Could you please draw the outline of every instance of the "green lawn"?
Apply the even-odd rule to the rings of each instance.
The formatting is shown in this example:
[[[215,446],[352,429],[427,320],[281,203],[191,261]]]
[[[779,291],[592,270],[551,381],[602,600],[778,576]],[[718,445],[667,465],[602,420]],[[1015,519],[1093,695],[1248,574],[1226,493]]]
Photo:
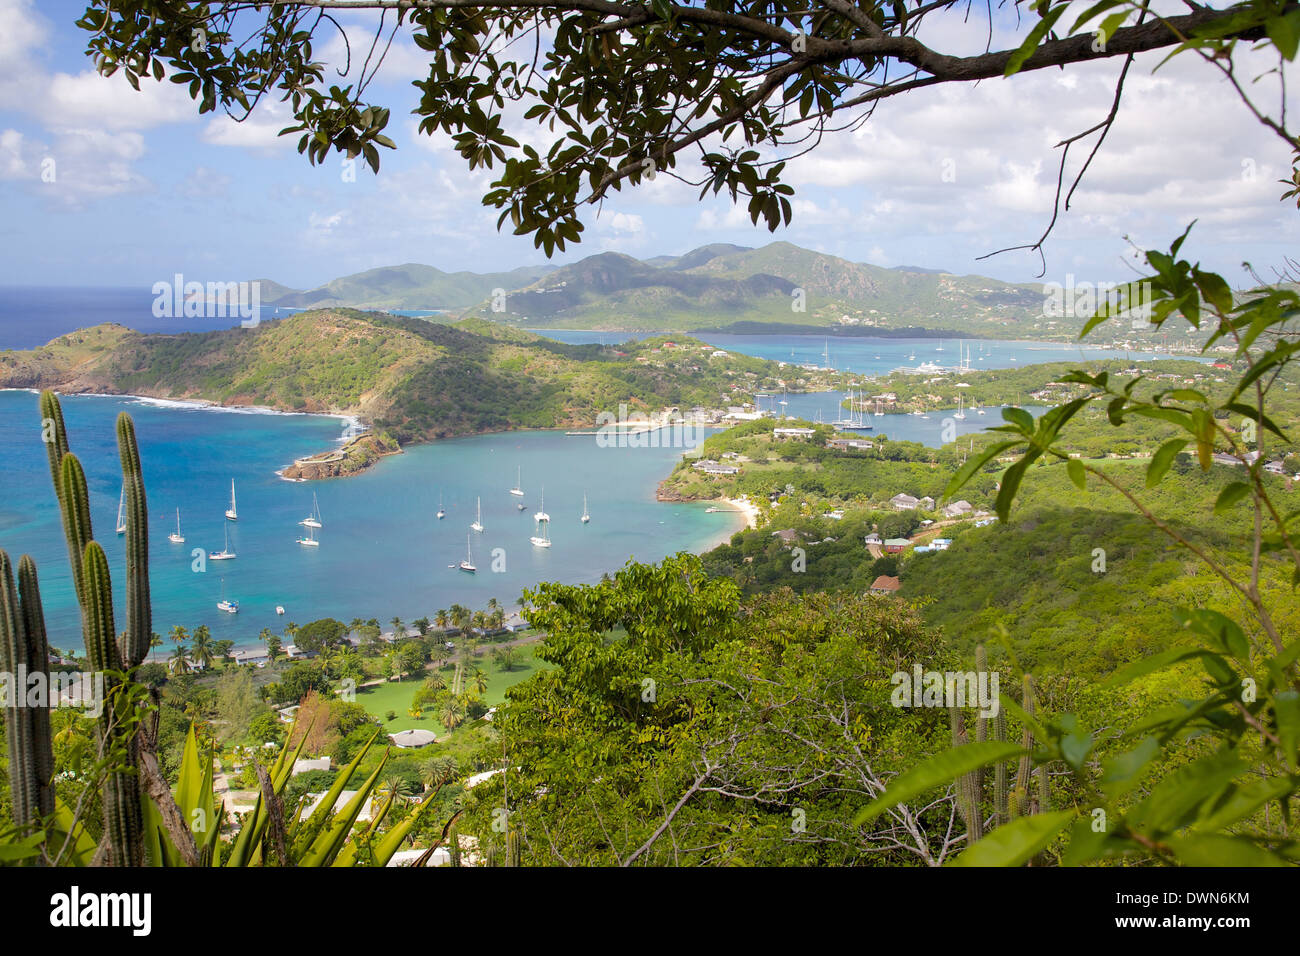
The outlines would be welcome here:
[[[386,734],[409,729],[429,730],[440,737],[447,732],[430,709],[419,719],[411,718],[407,712],[416,691],[423,682],[425,675],[358,689],[356,701],[382,722]],[[534,644],[517,647],[518,661],[512,672],[499,671],[487,652],[475,661],[487,677],[487,687],[481,697],[489,707],[501,704],[508,688],[550,665],[534,659]],[[454,662],[447,662],[438,670],[449,685],[454,671]],[[397,717],[391,721],[384,719],[388,710],[396,711]]]

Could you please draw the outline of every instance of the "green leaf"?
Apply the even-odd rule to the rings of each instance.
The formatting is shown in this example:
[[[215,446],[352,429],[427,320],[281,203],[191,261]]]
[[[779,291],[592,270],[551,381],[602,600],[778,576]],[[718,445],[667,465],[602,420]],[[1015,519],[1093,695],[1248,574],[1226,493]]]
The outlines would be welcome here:
[[[1175,608],[1172,613],[1174,617],[1184,628],[1208,638],[1220,649],[1237,659],[1244,661],[1249,660],[1250,648],[1249,642],[1243,630],[1237,623],[1220,612],[1209,609],[1195,609]]]
[[[1134,826],[1147,831],[1150,837],[1172,831],[1189,823],[1198,807],[1211,803],[1230,786],[1233,779],[1248,768],[1233,750],[1223,750],[1183,766],[1159,780],[1144,799],[1128,816]]]
[[[981,468],[990,461],[1005,451],[1019,446],[1022,442],[1016,441],[1006,441],[993,444],[979,454],[969,459],[957,472],[950,481],[944,492],[944,497],[949,497],[961,489],[970,478]]]
[[[961,775],[992,763],[1020,756],[1023,752],[1019,746],[1004,742],[991,741],[963,745],[939,754],[896,777],[883,794],[855,817],[855,824],[860,825],[874,819],[891,808],[949,782]]]
[[[1073,809],[1033,815],[1019,818],[997,828],[977,841],[950,862],[950,866],[1017,866],[1025,862],[1048,845],[1075,817]]]
[[[1027,468],[1033,459],[1035,449],[1031,449],[1021,459],[1009,467],[1003,474],[999,491],[995,500],[995,510],[1000,520],[1004,522],[1008,520],[1010,509],[1017,491]]]
[[[1101,684],[1101,688],[1112,688],[1121,686],[1149,673],[1169,667],[1186,659],[1209,656],[1211,652],[1198,648],[1173,648],[1131,663],[1115,673]]]
[[[1228,511],[1233,506],[1251,493],[1251,487],[1247,482],[1235,481],[1229,483],[1222,489],[1215,502],[1213,510],[1217,514],[1222,514]]]
[[[1285,15],[1271,18],[1266,23],[1267,32],[1269,37],[1285,59],[1291,61],[1295,59],[1300,41],[1300,11],[1293,11]]]
[[[1067,475],[1076,487],[1082,491],[1086,491],[1086,472],[1084,467],[1081,462],[1076,459],[1069,459],[1066,464]]]
[[[1010,57],[1004,72],[1004,76],[1011,76],[1018,72],[1022,66],[1032,55],[1041,41],[1065,11],[1069,4],[1063,3],[1050,10],[1036,26],[1031,31],[1022,44]]]
[[[1003,419],[1009,423],[1016,426],[1027,435],[1033,434],[1035,427],[1034,418],[1030,413],[1018,407],[1005,407],[1002,412]]]
[[[1220,831],[1255,813],[1261,807],[1288,794],[1295,785],[1289,777],[1275,777],[1270,779],[1251,781],[1232,788],[1226,798],[1216,803],[1214,809],[1195,823],[1191,829],[1202,832],[1213,832]]]
[[[1148,489],[1156,487],[1172,465],[1177,455],[1189,442],[1185,439],[1174,439],[1163,443],[1153,456],[1146,473],[1146,485]]]
[[[1300,692],[1293,690],[1286,690],[1276,694],[1273,699],[1275,716],[1278,728],[1278,736],[1287,761],[1294,770],[1297,764],[1297,743],[1300,739]]]
[[[1122,795],[1130,790],[1140,779],[1141,772],[1160,751],[1160,743],[1156,737],[1148,735],[1140,740],[1136,747],[1124,753],[1105,761],[1100,782],[1103,791],[1112,799]]]
[[[1245,839],[1211,834],[1169,839],[1166,843],[1184,865],[1199,867],[1270,867],[1293,866],[1287,860]]]

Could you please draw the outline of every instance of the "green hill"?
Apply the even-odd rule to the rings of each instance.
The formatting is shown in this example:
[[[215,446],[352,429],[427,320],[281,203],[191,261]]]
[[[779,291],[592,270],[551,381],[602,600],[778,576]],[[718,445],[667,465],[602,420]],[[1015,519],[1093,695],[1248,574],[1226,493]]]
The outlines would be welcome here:
[[[706,244],[680,255],[662,255],[643,260],[615,252],[600,253],[563,266],[544,265],[483,274],[468,272],[448,273],[428,265],[410,263],[377,268],[338,278],[311,290],[295,290],[263,279],[262,302],[277,307],[442,310],[456,317],[476,316],[521,327],[667,331],[723,328],[748,331],[818,330],[824,332],[875,333],[912,328],[990,337],[1067,337],[1081,326],[1081,321],[1044,319],[1042,287],[916,267],[884,268],[820,253],[783,241],[755,249],[727,243]]]
[[[467,272],[446,273],[432,266],[408,263],[401,265],[378,268],[335,279],[315,289],[300,291],[278,286],[269,292],[264,285],[262,292],[263,303],[280,307],[312,308],[329,307],[350,307],[367,309],[448,310],[463,309],[491,295],[495,288],[512,289],[535,280],[552,269],[547,266],[515,269],[507,272],[482,274]]]
[[[706,344],[678,337],[670,347],[662,338],[616,347],[568,345],[477,319],[450,325],[375,313],[336,309],[305,312],[253,328],[172,335],[144,334],[109,324],[64,336],[36,350],[0,353],[0,387],[46,387],[68,392],[124,393],[301,411],[354,414],[403,442],[522,427],[593,427],[600,412],[615,412],[622,403],[643,411],[678,406],[733,404],[756,388],[776,388],[778,365],[738,354],[715,355]]]

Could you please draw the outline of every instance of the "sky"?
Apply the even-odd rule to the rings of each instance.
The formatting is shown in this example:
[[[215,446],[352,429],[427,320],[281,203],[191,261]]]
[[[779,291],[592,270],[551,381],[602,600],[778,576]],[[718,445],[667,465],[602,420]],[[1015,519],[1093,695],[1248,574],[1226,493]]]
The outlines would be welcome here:
[[[120,76],[99,77],[85,54],[85,34],[73,25],[86,4],[59,0],[0,0],[0,285],[149,286],[179,273],[202,282],[265,278],[305,290],[347,273],[409,261],[449,270],[496,271],[547,262],[530,238],[496,230],[497,211],[480,204],[493,173],[470,170],[445,139],[418,133],[412,80],[427,72],[427,56],[400,34],[366,98],[393,110],[388,130],[398,149],[384,150],[378,176],[358,161],[350,177],[338,153],[316,168],[296,152],[297,137],[275,135],[292,121],[284,105],[266,99],[242,125],[221,114],[201,116],[181,85],[145,81],[138,93]],[[915,266],[1034,282],[1043,268],[1037,255],[1019,251],[977,261],[986,252],[1036,240],[1050,218],[1061,142],[1106,117],[1120,65],[1117,60],[907,94],[884,103],[860,130],[829,136],[815,152],[791,163],[785,180],[796,188],[794,222],[774,233],[750,224],[745,210],[664,176],[609,197],[599,211],[587,209],[585,240],[549,261],[561,264],[611,250],[643,258],[681,253],[712,241],[758,246],[780,239],[857,262]],[[1245,259],[1266,277],[1296,252],[1300,215],[1293,201],[1278,202],[1292,165],[1286,145],[1256,122],[1217,71],[1186,54],[1156,70],[1161,53],[1134,62],[1118,120],[1046,247],[1046,281],[1111,281],[1132,276],[1133,248],[1165,248],[1193,219],[1199,221],[1182,253],[1241,285]],[[989,25],[973,13],[928,22],[920,38],[950,52],[981,52]],[[1013,45],[1032,21],[1003,11],[994,16],[994,47]],[[378,14],[341,15],[355,51],[365,47]],[[1280,84],[1275,74],[1251,86],[1262,107],[1276,111]],[[321,33],[314,52],[331,63],[344,64],[342,39]],[[1239,66],[1247,78],[1272,66],[1263,56],[1245,52]],[[539,143],[538,129],[514,113],[506,129]],[[1091,146],[1087,141],[1070,151],[1072,172]]]

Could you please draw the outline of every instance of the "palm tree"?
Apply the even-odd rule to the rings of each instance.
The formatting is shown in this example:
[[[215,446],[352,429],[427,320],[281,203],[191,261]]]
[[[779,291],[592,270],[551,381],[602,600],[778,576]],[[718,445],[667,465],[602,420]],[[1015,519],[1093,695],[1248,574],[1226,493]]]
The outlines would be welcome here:
[[[284,635],[292,642],[298,630],[298,627],[295,622],[291,621],[285,625],[284,631]]]
[[[186,646],[178,642],[170,660],[170,672],[174,675],[187,674],[190,670],[190,660]]]
[[[450,619],[453,627],[463,631],[470,621],[471,615],[468,609],[457,603],[452,605]]]
[[[439,609],[435,615],[435,622],[439,628],[445,629],[450,621],[447,609]]]
[[[440,691],[446,688],[446,682],[442,675],[436,671],[432,671],[423,683],[424,688],[432,692]]]
[[[481,694],[485,693],[487,685],[487,680],[486,675],[481,669],[476,666],[473,670],[473,678],[472,683],[478,693]]]
[[[511,671],[518,665],[518,651],[513,647],[499,647],[494,654],[498,668],[503,671]]]
[[[393,634],[394,640],[400,640],[406,636],[406,629],[404,624],[400,617],[394,616],[390,622],[393,628]]]
[[[492,610],[489,619],[489,626],[498,631],[503,627],[505,619],[505,609],[499,606]]]
[[[440,723],[449,731],[453,730],[463,722],[465,710],[463,702],[457,697],[449,696],[443,704],[439,719]]]
[[[434,787],[449,783],[456,778],[457,771],[457,763],[453,757],[431,757],[420,765],[419,771],[422,782],[428,787]]]
[[[189,636],[186,628],[180,625],[176,625],[172,628],[169,636],[173,641],[178,644],[187,640]]]
[[[191,649],[191,660],[205,668],[210,668],[214,659],[214,655],[210,631],[206,625],[200,625],[194,630]]]
[[[480,632],[486,627],[487,616],[482,610],[473,612],[472,618],[472,622],[475,629]]]

